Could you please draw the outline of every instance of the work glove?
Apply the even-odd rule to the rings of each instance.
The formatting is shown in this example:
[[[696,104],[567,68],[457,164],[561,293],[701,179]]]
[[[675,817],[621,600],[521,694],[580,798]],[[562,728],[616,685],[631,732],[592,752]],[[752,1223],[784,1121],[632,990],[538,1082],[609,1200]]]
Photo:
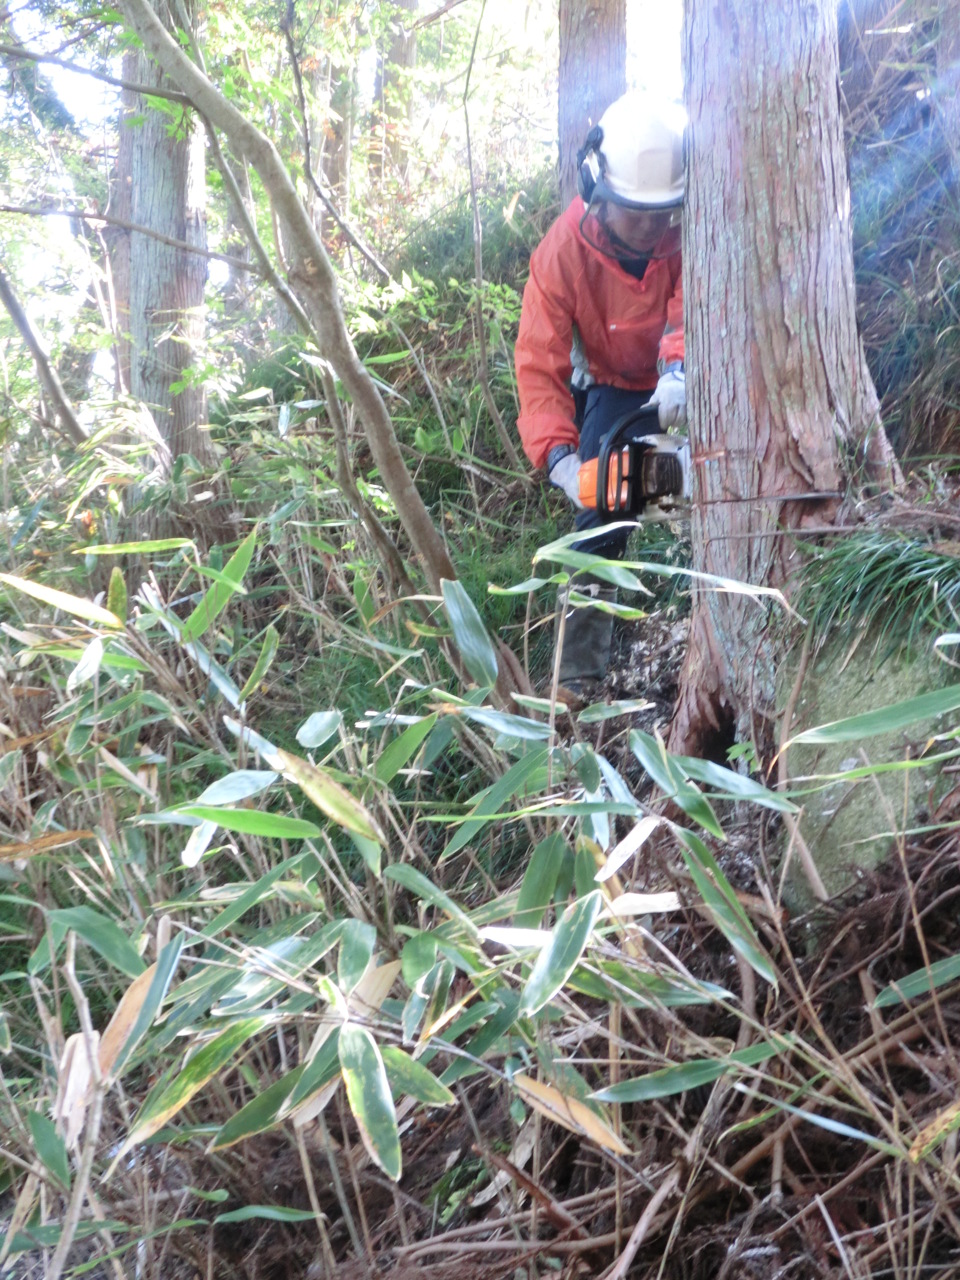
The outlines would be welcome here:
[[[579,470],[582,463],[578,452],[568,452],[561,457],[549,470],[548,476],[550,484],[562,490],[577,509],[582,510],[583,504],[579,495]]]
[[[657,406],[660,429],[664,431],[685,426],[687,420],[684,370],[678,365],[667,369],[660,377],[656,388],[648,404]]]

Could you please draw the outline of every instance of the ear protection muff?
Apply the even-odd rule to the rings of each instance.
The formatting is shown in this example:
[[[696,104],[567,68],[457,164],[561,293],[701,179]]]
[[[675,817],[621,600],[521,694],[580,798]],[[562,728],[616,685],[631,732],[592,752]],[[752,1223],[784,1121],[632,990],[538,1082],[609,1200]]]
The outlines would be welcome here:
[[[599,125],[594,125],[588,133],[583,145],[577,152],[577,179],[578,193],[589,208],[602,166],[600,150],[603,138],[603,132]]]

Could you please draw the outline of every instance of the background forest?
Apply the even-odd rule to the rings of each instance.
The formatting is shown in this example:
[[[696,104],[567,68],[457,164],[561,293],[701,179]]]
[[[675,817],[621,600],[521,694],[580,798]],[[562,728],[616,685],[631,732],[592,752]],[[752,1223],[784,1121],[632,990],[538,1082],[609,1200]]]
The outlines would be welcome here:
[[[934,0],[821,0],[810,6],[836,35],[859,330],[901,477],[881,491],[853,466],[837,520],[788,528],[790,576],[733,583],[703,570],[687,516],[641,525],[621,566],[570,550],[568,506],[518,456],[513,349],[530,252],[575,189],[571,157],[587,126],[629,84],[675,96],[708,65],[695,35],[699,7],[646,1],[318,0],[262,5],[130,0],[116,7],[17,0],[0,8],[0,1266],[11,1277],[440,1277],[730,1277],[955,1276],[959,1265],[960,965],[956,646],[960,638],[955,459],[960,434],[960,5]],[[701,753],[669,737],[690,630],[691,583],[710,600],[737,598],[775,642],[772,705],[748,697]],[[551,649],[557,591],[575,607],[585,571],[619,584],[618,655],[599,702],[572,718],[557,703]],[[731,24],[750,22],[753,0],[725,0]]]

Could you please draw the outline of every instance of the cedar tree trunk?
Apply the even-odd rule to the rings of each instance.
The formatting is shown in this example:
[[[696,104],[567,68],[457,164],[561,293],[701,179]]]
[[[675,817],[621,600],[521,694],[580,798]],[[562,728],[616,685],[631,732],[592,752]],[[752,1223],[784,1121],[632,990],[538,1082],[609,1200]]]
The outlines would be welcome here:
[[[690,133],[684,248],[688,387],[694,464],[692,542],[694,569],[775,589],[786,584],[798,554],[791,531],[833,522],[850,466],[859,455],[873,480],[890,484],[900,474],[879,420],[878,402],[856,327],[848,184],[838,97],[836,0],[709,0],[686,0],[684,51]],[[672,751],[706,754],[736,739],[749,739],[773,717],[776,655],[762,602],[697,586],[695,591],[690,639],[670,741]]]
[[[183,251],[135,231],[117,237],[113,271],[121,336],[119,370],[121,385],[150,409],[165,449],[158,450],[157,461],[162,470],[180,454],[191,454],[209,466],[215,461],[206,432],[206,398],[203,386],[193,384],[174,391],[196,359],[204,331],[203,306],[207,269],[205,257]],[[139,96],[125,92],[120,136],[117,204],[123,217],[162,235],[206,249],[206,203],[203,131],[193,115],[177,108],[178,116],[157,110]],[[155,61],[141,51],[125,58],[124,70],[135,82],[150,86],[168,84]],[[166,0],[152,0],[152,7],[168,30],[172,28]]]
[[[626,91],[626,0],[559,0],[559,65],[558,88],[559,184],[561,204],[564,209],[577,193],[577,173],[576,156],[591,126],[597,123],[604,110]]]
[[[405,179],[406,161],[409,148],[409,132],[413,101],[411,89],[411,76],[417,61],[417,30],[413,27],[419,6],[419,0],[394,0],[394,11],[391,22],[391,33],[382,59],[379,92],[385,135],[385,149],[394,169]]]

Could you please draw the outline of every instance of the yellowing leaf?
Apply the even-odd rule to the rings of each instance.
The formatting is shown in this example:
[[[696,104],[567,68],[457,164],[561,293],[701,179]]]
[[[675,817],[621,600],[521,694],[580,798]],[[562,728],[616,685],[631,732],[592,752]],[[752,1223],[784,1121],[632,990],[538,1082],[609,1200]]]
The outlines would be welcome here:
[[[618,1154],[627,1155],[630,1151],[609,1125],[584,1103],[575,1098],[565,1095],[552,1085],[536,1080],[524,1074],[518,1074],[513,1076],[513,1082],[524,1101],[547,1118],[580,1135],[586,1136],[601,1146]]]
[[[98,1059],[101,1073],[105,1076],[109,1075],[119,1053],[135,1024],[141,1008],[148,993],[157,967],[155,962],[134,979],[125,992],[102,1036],[99,1048]]]
[[[95,833],[88,829],[53,832],[30,840],[0,846],[0,862],[16,858],[32,856],[71,844],[81,839],[95,838]]]
[[[276,765],[287,779],[297,785],[327,817],[346,830],[383,845],[385,841],[373,819],[362,803],[324,771],[307,761],[278,748],[269,762]]]
[[[949,1134],[960,1128],[960,1100],[943,1110],[917,1134],[910,1147],[908,1155],[913,1162],[917,1163],[944,1140]]]
[[[346,1013],[369,1018],[381,1009],[401,969],[401,961],[391,961],[376,968],[374,956],[367,969],[348,996],[346,1002]],[[295,1126],[302,1127],[317,1116],[325,1107],[339,1087],[340,1076],[335,1080],[324,1084],[319,1090],[298,1098],[295,1092],[280,1109],[278,1118],[293,1117]],[[317,1056],[325,1042],[344,1024],[332,1017],[323,1018],[303,1062],[308,1065]]]
[[[130,1148],[156,1133],[216,1074],[230,1062],[242,1044],[268,1024],[269,1018],[262,1016],[237,1021],[199,1049],[179,1072],[166,1074],[148,1096],[125,1141],[107,1175]]]
[[[79,618],[115,629],[122,626],[119,618],[108,610],[90,601],[27,579],[0,572],[0,582],[37,600],[68,613],[75,618]]]

